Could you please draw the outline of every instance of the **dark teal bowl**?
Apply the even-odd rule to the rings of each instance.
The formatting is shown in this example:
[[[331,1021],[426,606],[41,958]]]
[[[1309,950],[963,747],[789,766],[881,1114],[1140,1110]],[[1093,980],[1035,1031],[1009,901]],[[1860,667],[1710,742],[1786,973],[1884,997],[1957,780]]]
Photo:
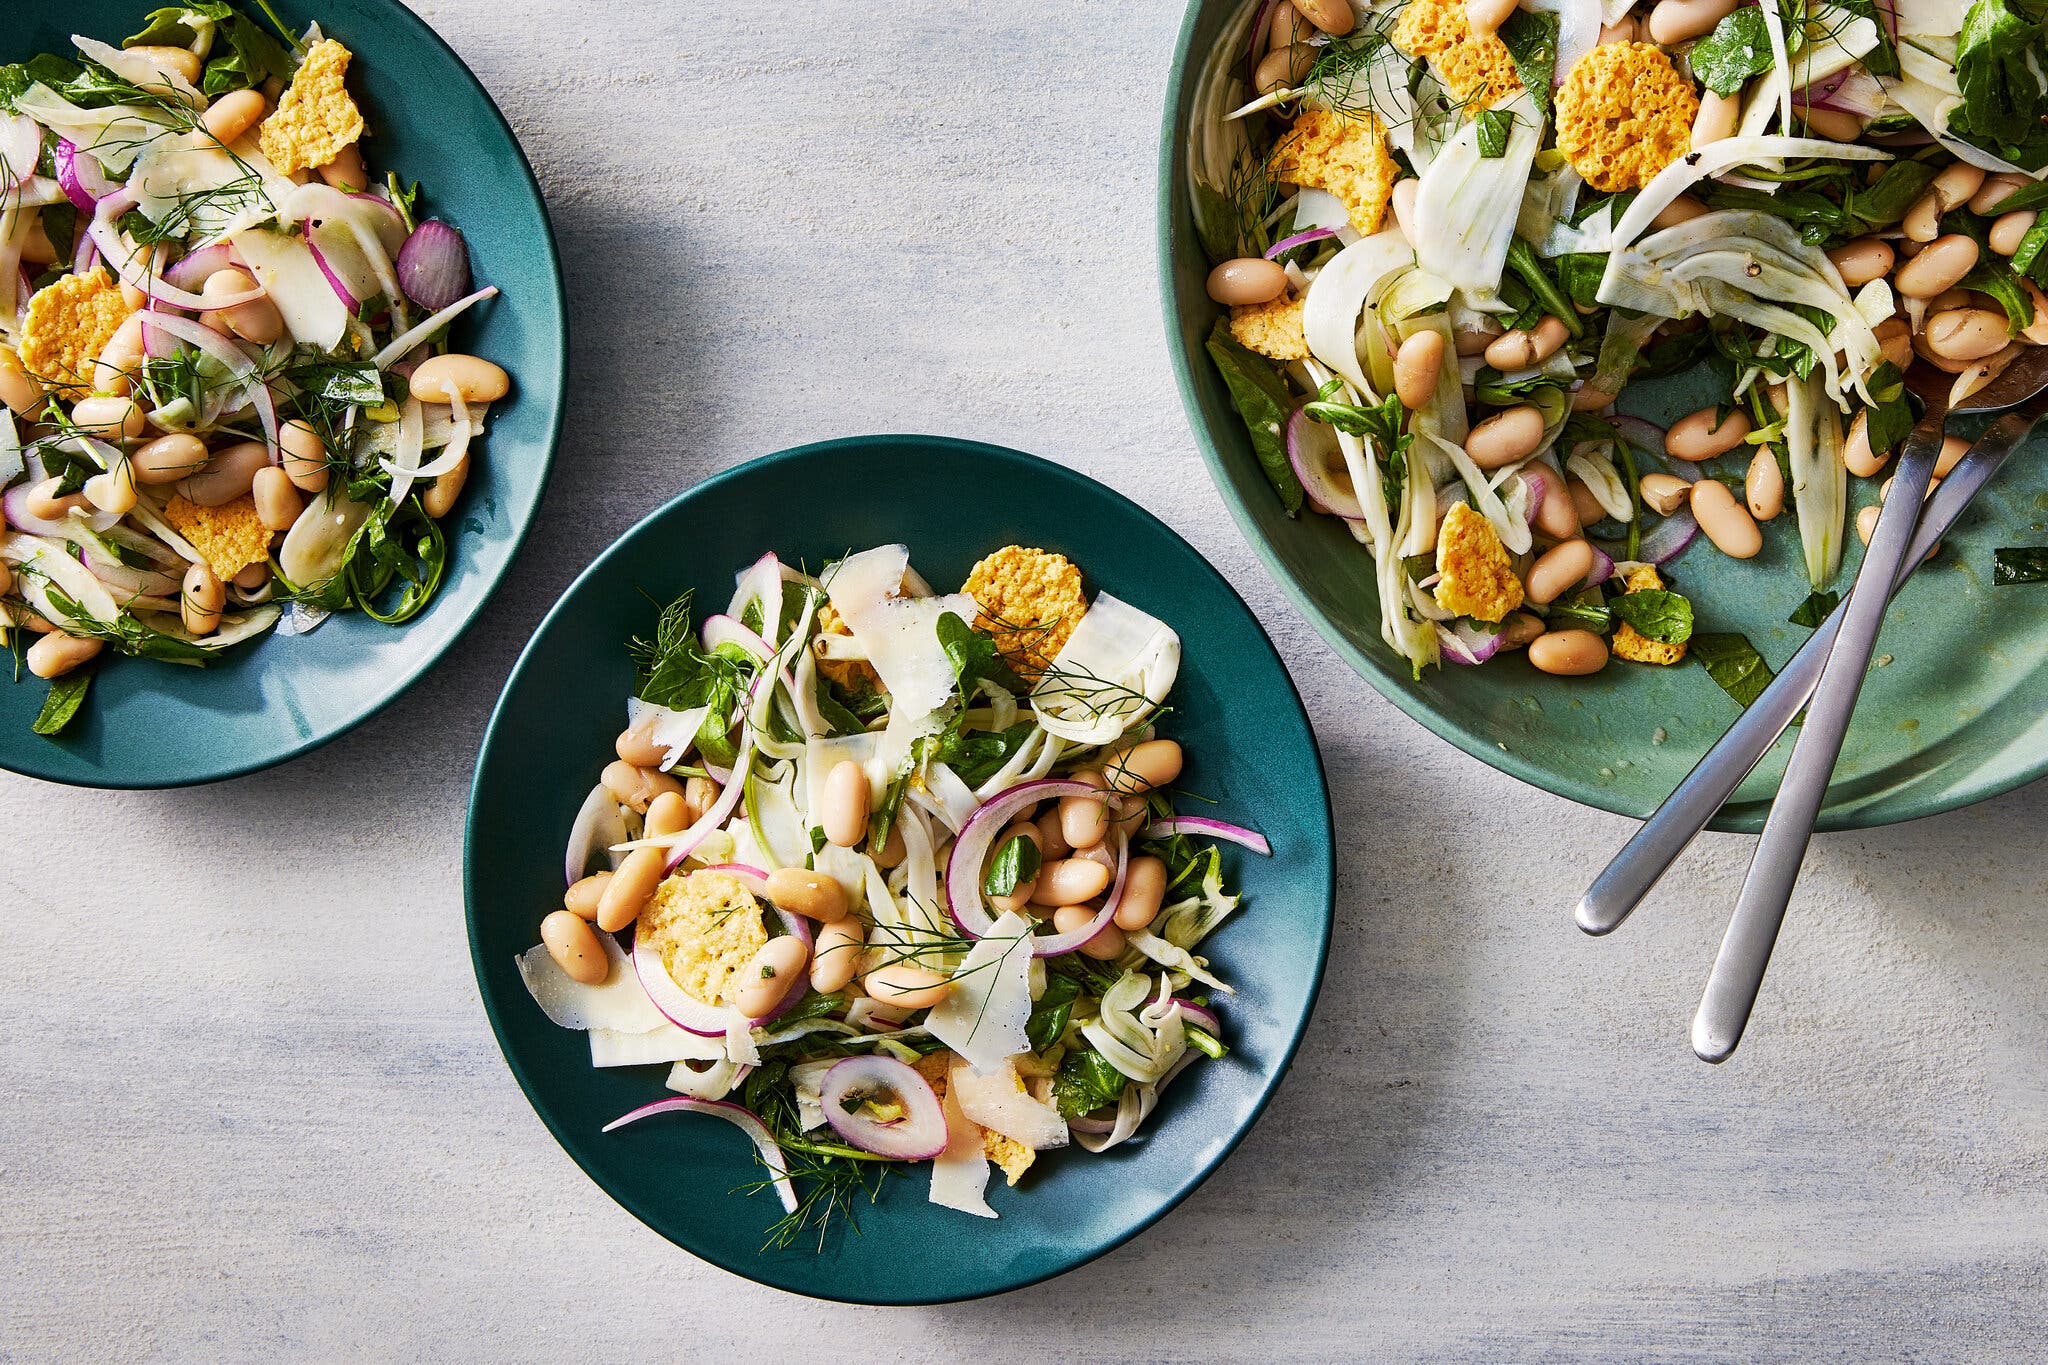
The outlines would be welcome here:
[[[1127,499],[1070,470],[1014,451],[953,439],[891,435],[830,442],[767,456],[700,484],[640,522],[575,581],[529,643],[498,704],[479,756],[468,825],[464,881],[474,965],[485,1006],[511,1069],[550,1131],[593,1179],[640,1220],[693,1253],[747,1278],[816,1297],[877,1304],[945,1302],[1011,1290],[1073,1268],[1135,1236],[1192,1191],[1233,1150],[1267,1103],[1299,1043],[1320,983],[1332,918],[1331,821],[1321,764],[1307,719],[1279,658],[1237,593],[1175,533]],[[1220,1006],[1231,1054],[1185,1073],[1136,1142],[1095,1158],[1078,1149],[1049,1154],[1015,1191],[992,1181],[993,1222],[929,1205],[924,1169],[890,1178],[877,1207],[861,1207],[860,1230],[790,1251],[762,1251],[766,1230],[782,1213],[772,1195],[734,1192],[761,1178],[749,1144],[735,1128],[697,1115],[668,1116],[603,1136],[604,1123],[664,1095],[665,1066],[593,1070],[584,1035],[555,1027],[535,1006],[513,965],[561,899],[561,853],[574,813],[610,754],[633,678],[622,642],[651,628],[658,601],[692,588],[702,604],[723,604],[737,571],[769,549],[812,566],[856,548],[901,541],[934,585],[958,584],[981,555],[1012,542],[1057,549],[1083,568],[1090,592],[1107,590],[1167,620],[1185,645],[1170,728],[1191,754],[1186,785],[1218,800],[1218,815],[1262,828],[1275,846],[1271,860],[1230,849],[1227,867],[1247,902],[1203,948],[1240,993]]]
[[[126,657],[105,659],[79,717],[55,739],[30,733],[48,686],[26,675],[12,686],[0,681],[0,768],[81,787],[144,788],[190,785],[245,774],[295,757],[344,733],[396,698],[449,649],[480,611],[510,565],[541,501],[559,434],[566,377],[567,328],[558,260],[539,188],[513,134],[485,91],[435,32],[395,0],[286,1],[275,7],[296,28],[314,19],[356,54],[347,79],[369,126],[371,167],[424,185],[423,210],[455,223],[467,237],[476,278],[503,291],[456,321],[454,344],[499,362],[514,378],[513,398],[492,406],[489,431],[461,501],[447,522],[451,561],[441,591],[422,615],[401,627],[384,626],[355,613],[338,614],[305,637],[266,636],[206,671]],[[70,52],[70,33],[116,42],[136,30],[151,4],[92,0],[31,0],[0,23],[0,61],[17,61],[42,51]]]
[[[1418,679],[1380,638],[1371,560],[1332,517],[1288,518],[1261,471],[1230,397],[1202,346],[1220,312],[1204,288],[1208,268],[1189,208],[1186,135],[1198,69],[1241,0],[1196,0],[1188,5],[1168,85],[1159,174],[1158,239],[1167,336],[1186,411],[1214,480],[1247,538],[1280,585],[1339,655],[1390,701],[1438,735],[1499,770],[1573,800],[1641,819],[1655,809],[1734,719],[1736,707],[1697,664],[1660,668],[1615,663],[1592,678],[1562,679],[1540,674],[1519,653],[1478,667],[1442,666]],[[2048,536],[2048,472],[2038,437],[1977,500],[1941,553],[1894,602],[1820,821],[1820,829],[1858,828],[1935,814],[2003,792],[2048,771],[2048,588],[1992,586],[1992,553],[2002,545],[2040,545]],[[1809,592],[1789,511],[1766,529],[1764,553],[1753,561],[1731,561],[1700,539],[1668,567],[1674,586],[1695,600],[1703,631],[1742,631],[1776,669],[1809,635],[1787,620]],[[1726,397],[1699,373],[1631,386],[1621,407],[1661,424]],[[1714,828],[1753,831],[1761,826],[1792,745],[1788,737],[1763,759],[1716,819]],[[1837,589],[1847,591],[1862,550],[1852,531]],[[1876,501],[1872,481],[1852,481],[1851,509]]]

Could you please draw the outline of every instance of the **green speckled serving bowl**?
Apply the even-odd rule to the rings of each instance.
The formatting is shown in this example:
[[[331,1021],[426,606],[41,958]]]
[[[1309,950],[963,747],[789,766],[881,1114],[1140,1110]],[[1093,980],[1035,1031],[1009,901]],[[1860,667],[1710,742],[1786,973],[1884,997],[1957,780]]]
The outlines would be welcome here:
[[[455,343],[504,365],[514,379],[513,397],[492,407],[489,433],[461,500],[446,523],[451,557],[441,590],[423,615],[400,627],[384,626],[356,613],[337,614],[307,637],[266,636],[206,670],[126,658],[105,658],[78,718],[57,738],[30,732],[48,686],[26,675],[12,685],[0,678],[0,768],[79,786],[142,788],[200,783],[248,773],[297,756],[347,731],[393,700],[447,651],[474,619],[511,563],[542,497],[559,431],[566,371],[566,324],[557,256],[537,184],[511,131],[489,97],[443,40],[396,0],[282,1],[275,8],[295,28],[314,20],[356,53],[347,80],[368,121],[371,167],[424,185],[423,210],[460,226],[468,241],[475,278],[503,291],[456,321]],[[27,0],[0,19],[0,61],[17,61],[41,51],[70,52],[70,33],[119,42],[152,6],[139,0]]]
[[[1696,664],[1659,669],[1617,662],[1589,679],[1559,679],[1537,672],[1519,652],[1478,667],[1445,666],[1411,681],[1408,666],[1379,638],[1370,560],[1335,519],[1309,514],[1290,520],[1261,471],[1229,394],[1202,346],[1219,312],[1204,289],[1208,266],[1189,211],[1186,136],[1197,72],[1238,0],[1195,0],[1187,9],[1168,85],[1159,177],[1159,244],[1166,327],[1185,407],[1214,479],[1243,531],[1282,587],[1337,652],[1389,700],[1437,734],[1506,773],[1580,802],[1638,818],[1648,817],[1735,717],[1735,705]],[[1871,826],[1938,813],[2008,790],[2048,770],[2048,588],[1990,585],[1993,549],[2048,540],[2048,485],[2038,437],[1979,498],[1945,548],[1894,603],[1819,825],[1823,830]],[[1809,593],[1790,511],[1766,529],[1764,553],[1749,562],[1731,561],[1700,539],[1666,569],[1674,587],[1695,601],[1702,631],[1740,631],[1778,668],[1808,634],[1786,620]],[[1631,386],[1620,406],[1660,424],[1719,398],[1703,373]],[[1759,829],[1792,744],[1788,737],[1758,766],[1714,823],[1719,829]],[[1862,550],[1852,530],[1837,590],[1850,584]],[[1874,484],[1857,480],[1851,509],[1875,501]]]
[[[959,1300],[1016,1288],[1078,1266],[1131,1238],[1185,1197],[1235,1148],[1270,1098],[1301,1039],[1320,981],[1331,926],[1331,819],[1316,742],[1284,667],[1247,608],[1217,572],[1151,514],[1085,476],[1021,453],[949,438],[880,436],[830,442],[769,455],[697,485],[639,523],[584,571],[546,618],[508,680],[481,749],[470,806],[465,866],[468,923],[479,990],[510,1067],[544,1122],[574,1160],[626,1209],[675,1243],[735,1273],[792,1291],[842,1301],[893,1304]],[[736,572],[770,549],[812,567],[857,548],[907,543],[915,566],[937,587],[959,584],[979,557],[1010,542],[1057,549],[1083,568],[1089,592],[1108,591],[1168,621],[1185,646],[1169,729],[1190,754],[1183,786],[1216,800],[1218,816],[1259,827],[1273,843],[1272,859],[1226,848],[1226,869],[1246,903],[1203,947],[1239,994],[1217,999],[1231,1053],[1184,1073],[1136,1141],[1098,1157],[1076,1148],[1047,1154],[1016,1190],[992,1181],[993,1222],[928,1204],[926,1167],[890,1178],[878,1205],[860,1208],[860,1230],[781,1252],[761,1248],[781,1209],[771,1193],[737,1193],[761,1178],[749,1142],[733,1127],[696,1114],[662,1116],[607,1135],[599,1129],[632,1108],[664,1096],[665,1065],[593,1070],[585,1036],[549,1023],[524,988],[513,960],[537,941],[540,919],[561,904],[562,850],[575,813],[611,752],[634,676],[623,641],[651,630],[659,602],[689,588],[707,611],[728,600]]]

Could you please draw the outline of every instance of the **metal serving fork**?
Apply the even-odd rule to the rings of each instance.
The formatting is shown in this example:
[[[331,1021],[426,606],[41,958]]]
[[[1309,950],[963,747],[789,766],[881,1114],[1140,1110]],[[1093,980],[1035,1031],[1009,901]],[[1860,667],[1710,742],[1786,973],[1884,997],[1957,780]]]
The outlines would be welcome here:
[[[1753,702],[1593,883],[1575,910],[1576,922],[1588,934],[1603,935],[1619,926],[1729,797],[1813,695],[1855,601],[1854,593],[1808,640],[1765,692]],[[1925,503],[1918,524],[1906,541],[1902,563],[1891,577],[1894,594],[1931,551],[2048,408],[2048,349],[2027,351],[1988,386],[1950,412],[1933,411],[1909,439],[1923,442],[1929,471],[1946,417],[2020,408],[1994,423]],[[1906,509],[1919,505],[1919,498],[1904,486],[1904,456],[1891,501]],[[1781,906],[1762,947],[1765,960],[1782,916]],[[1811,829],[1811,815],[1798,827],[1800,852]],[[1717,1050],[1725,1030],[1710,1040],[1702,1055]],[[1826,756],[1829,771],[1840,744]]]

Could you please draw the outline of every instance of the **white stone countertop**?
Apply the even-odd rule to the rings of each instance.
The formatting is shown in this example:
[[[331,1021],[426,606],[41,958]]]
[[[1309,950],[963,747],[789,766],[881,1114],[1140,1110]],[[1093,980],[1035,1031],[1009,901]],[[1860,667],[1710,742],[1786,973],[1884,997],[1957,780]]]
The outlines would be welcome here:
[[[1747,840],[1707,837],[1625,933],[1596,944],[1572,928],[1567,907],[1629,826],[1515,783],[1431,737],[1352,676],[1268,581],[1203,473],[1170,376],[1153,276],[1158,115],[1180,7],[1059,0],[712,6],[697,0],[435,0],[421,9],[496,96],[540,173],[568,273],[576,363],[557,473],[524,557],[461,649],[381,717],[298,763],[209,789],[100,795],[0,776],[9,834],[0,867],[0,1361],[241,1360],[965,1360],[2034,1360],[2048,1337],[2048,908],[2042,868],[2048,785],[1915,825],[1818,839],[1744,1050],[1719,1070],[1691,1058],[1686,1024],[1746,860]],[[467,957],[458,873],[466,789],[484,721],[519,647],[570,577],[642,513],[703,475],[788,444],[873,430],[930,430],[1020,446],[1084,469],[1159,513],[1226,572],[1268,627],[1305,693],[1330,768],[1339,843],[1338,925],[1326,984],[1301,1059],[1243,1148],[1165,1222],[1086,1270],[995,1300],[934,1309],[852,1310],[769,1291],[696,1260],[638,1224],[578,1171],[527,1107],[487,1029]]]

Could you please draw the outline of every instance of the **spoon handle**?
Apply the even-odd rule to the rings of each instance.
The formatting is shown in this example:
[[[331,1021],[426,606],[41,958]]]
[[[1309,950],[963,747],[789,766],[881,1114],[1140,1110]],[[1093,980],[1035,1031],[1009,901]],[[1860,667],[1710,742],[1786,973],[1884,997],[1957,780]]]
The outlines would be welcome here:
[[[1844,620],[1845,608],[1839,606],[1805,643],[1765,692],[1753,702],[1594,881],[1574,911],[1577,924],[1587,933],[1601,936],[1619,927],[1753,769],[1811,697]],[[1994,423],[1928,500],[1905,565],[1894,584],[1894,593],[1930,553],[2035,424],[2036,415],[2012,413]]]

